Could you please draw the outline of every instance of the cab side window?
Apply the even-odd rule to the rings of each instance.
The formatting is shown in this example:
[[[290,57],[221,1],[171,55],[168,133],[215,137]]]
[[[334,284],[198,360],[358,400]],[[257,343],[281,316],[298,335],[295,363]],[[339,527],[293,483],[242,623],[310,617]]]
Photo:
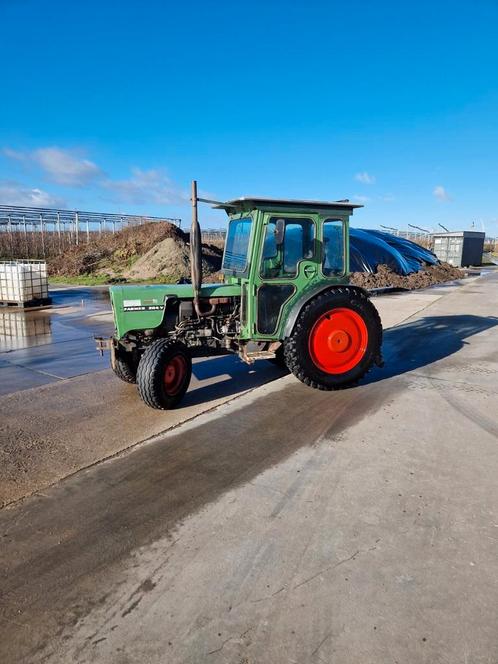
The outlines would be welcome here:
[[[341,220],[329,219],[324,221],[323,228],[323,244],[322,269],[324,276],[331,276],[343,274],[345,266],[344,259],[344,238],[343,223]]]
[[[299,261],[313,258],[314,253],[315,227],[314,222],[307,218],[294,218],[272,217],[266,227],[261,269],[261,276],[266,279],[277,278],[289,278],[297,275],[297,268]],[[283,226],[284,230],[279,242],[277,228]]]

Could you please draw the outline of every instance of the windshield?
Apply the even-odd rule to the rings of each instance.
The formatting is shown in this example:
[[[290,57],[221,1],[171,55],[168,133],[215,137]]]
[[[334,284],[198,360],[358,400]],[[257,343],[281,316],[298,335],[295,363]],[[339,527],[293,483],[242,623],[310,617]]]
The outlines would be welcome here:
[[[247,267],[247,258],[251,228],[252,220],[249,216],[248,218],[232,219],[229,224],[226,240],[225,250],[223,262],[223,270],[231,272],[244,272]]]

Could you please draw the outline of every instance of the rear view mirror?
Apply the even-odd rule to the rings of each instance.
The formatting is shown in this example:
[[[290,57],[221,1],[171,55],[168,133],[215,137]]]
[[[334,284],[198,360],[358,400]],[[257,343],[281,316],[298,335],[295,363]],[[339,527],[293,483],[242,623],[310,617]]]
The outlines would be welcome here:
[[[275,241],[277,246],[278,246],[282,245],[284,241],[285,225],[285,220],[283,219],[277,219],[275,226]]]

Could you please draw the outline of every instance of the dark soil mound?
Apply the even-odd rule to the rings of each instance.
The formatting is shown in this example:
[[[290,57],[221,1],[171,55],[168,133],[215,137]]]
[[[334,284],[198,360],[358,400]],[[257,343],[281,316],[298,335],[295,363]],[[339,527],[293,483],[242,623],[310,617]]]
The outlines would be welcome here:
[[[394,287],[408,289],[418,289],[444,282],[464,278],[465,272],[446,263],[442,263],[434,266],[429,266],[417,272],[404,276],[398,274],[394,272],[386,265],[379,265],[375,273],[354,272],[351,276],[350,283],[368,289],[377,288]]]

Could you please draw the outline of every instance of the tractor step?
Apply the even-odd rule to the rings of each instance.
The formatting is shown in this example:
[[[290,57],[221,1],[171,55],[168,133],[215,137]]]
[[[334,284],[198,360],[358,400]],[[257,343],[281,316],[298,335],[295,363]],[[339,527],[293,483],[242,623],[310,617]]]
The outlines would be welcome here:
[[[250,364],[254,363],[254,361],[262,359],[268,360],[275,359],[276,355],[274,351],[252,351],[244,354],[241,358],[246,363]]]

